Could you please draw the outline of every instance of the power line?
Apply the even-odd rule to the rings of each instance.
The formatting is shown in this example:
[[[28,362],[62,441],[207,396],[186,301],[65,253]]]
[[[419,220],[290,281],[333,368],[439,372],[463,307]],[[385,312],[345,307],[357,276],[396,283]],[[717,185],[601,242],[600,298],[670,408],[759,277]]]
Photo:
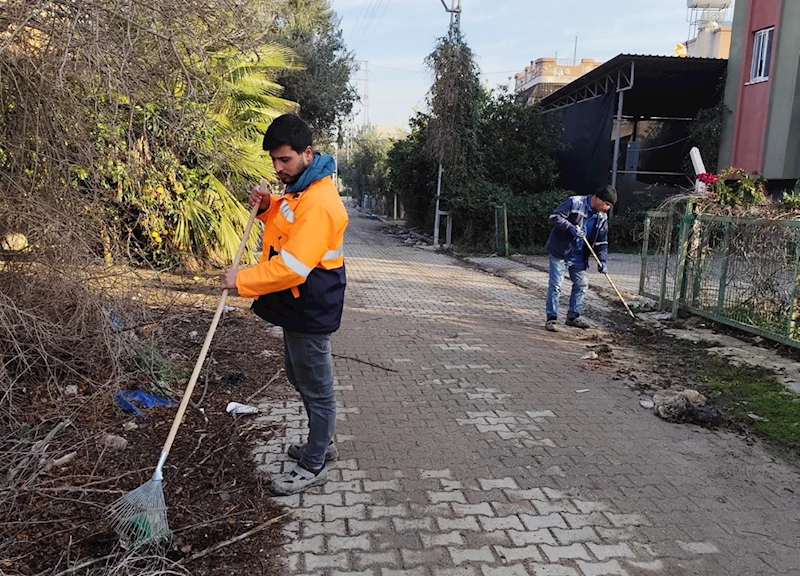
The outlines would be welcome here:
[[[386,0],[383,10],[377,20],[375,18],[384,0],[378,0],[371,14],[371,18],[363,30],[360,38],[353,51],[357,51],[360,45],[368,34],[370,30],[369,29],[372,24],[376,27],[381,21],[387,10],[391,0]]]
[[[364,33],[368,27],[373,16],[374,11],[378,4],[380,4],[381,0],[369,0],[369,4],[367,5],[361,25],[359,29],[358,33],[353,35],[354,41],[357,37],[358,39],[354,44],[359,44],[362,37]]]
[[[374,0],[363,0],[360,10],[353,28],[353,37],[355,38],[357,34],[359,26],[362,22],[362,16],[365,12],[365,9],[369,3],[370,6]]]
[[[400,72],[408,73],[421,74],[427,74],[430,73],[426,70],[415,70],[398,68],[374,64],[373,63],[372,67],[378,68]],[[516,73],[520,70],[505,70],[501,71],[481,72],[481,75],[492,75],[507,74]]]

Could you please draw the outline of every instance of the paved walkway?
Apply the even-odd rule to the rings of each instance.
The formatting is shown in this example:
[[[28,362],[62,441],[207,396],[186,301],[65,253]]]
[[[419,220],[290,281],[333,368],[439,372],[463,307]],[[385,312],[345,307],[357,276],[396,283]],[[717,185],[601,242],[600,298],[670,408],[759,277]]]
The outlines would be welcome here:
[[[287,526],[289,575],[442,576],[588,576],[609,574],[722,575],[800,574],[800,485],[796,472],[732,435],[662,422],[638,406],[637,396],[602,370],[591,370],[580,359],[586,346],[570,331],[552,335],[542,329],[543,294],[466,267],[446,256],[407,247],[377,230],[381,224],[353,214],[347,240],[349,288],[343,329],[334,338],[340,409],[337,440],[342,456],[327,485],[304,495],[279,499],[295,510],[297,520]],[[305,422],[299,402],[265,405],[266,419],[287,424],[287,435],[258,448],[257,458],[266,471],[286,468],[283,442],[299,441]]]

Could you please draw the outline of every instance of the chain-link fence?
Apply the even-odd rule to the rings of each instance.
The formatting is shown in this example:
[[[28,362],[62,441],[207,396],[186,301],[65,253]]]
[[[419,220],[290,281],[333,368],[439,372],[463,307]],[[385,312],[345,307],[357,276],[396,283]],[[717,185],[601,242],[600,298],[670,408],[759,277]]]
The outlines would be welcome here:
[[[657,301],[661,309],[671,308],[674,315],[680,309],[778,341],[800,347],[800,328],[798,324],[798,287],[800,267],[800,222],[792,220],[765,220],[696,214],[688,210],[684,212],[667,211],[649,213],[646,222],[646,233],[642,251],[642,270],[640,282],[640,293]]]

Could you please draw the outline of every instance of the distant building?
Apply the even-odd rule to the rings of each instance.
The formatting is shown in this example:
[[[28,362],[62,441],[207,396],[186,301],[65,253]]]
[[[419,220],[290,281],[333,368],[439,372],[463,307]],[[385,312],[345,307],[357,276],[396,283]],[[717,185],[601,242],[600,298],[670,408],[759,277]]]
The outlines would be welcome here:
[[[713,58],[728,59],[730,52],[732,28],[731,23],[731,10],[732,0],[687,0],[690,28],[690,39],[676,46],[674,55],[681,57]]]
[[[728,23],[713,21],[701,23],[698,27],[696,36],[685,43],[686,52],[688,57],[712,58],[728,59],[730,52],[732,27]]]
[[[374,125],[372,127],[379,138],[389,140],[403,140],[408,137],[408,129],[401,125]]]
[[[518,101],[530,104],[536,103],[578,78],[600,66],[603,62],[590,59],[581,59],[580,61],[551,58],[541,58],[536,60],[522,72],[515,75],[515,91]]]

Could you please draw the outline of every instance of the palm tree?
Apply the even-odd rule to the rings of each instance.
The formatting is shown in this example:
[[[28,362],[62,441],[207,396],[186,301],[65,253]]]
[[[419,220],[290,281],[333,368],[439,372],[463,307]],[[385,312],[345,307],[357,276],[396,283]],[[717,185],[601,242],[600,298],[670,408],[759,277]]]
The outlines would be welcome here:
[[[261,148],[261,137],[276,116],[299,109],[297,104],[279,97],[283,89],[275,80],[284,71],[303,69],[292,50],[273,44],[268,44],[245,56],[230,50],[221,50],[212,55],[211,65],[217,72],[218,89],[208,105],[209,138],[204,139],[204,147],[200,152],[203,193],[182,202],[174,237],[174,247],[181,252],[207,256],[225,264],[233,259],[250,212],[240,200],[252,185],[262,180],[276,181],[270,158]],[[249,240],[247,258],[251,259],[258,240],[258,234],[254,231]]]

